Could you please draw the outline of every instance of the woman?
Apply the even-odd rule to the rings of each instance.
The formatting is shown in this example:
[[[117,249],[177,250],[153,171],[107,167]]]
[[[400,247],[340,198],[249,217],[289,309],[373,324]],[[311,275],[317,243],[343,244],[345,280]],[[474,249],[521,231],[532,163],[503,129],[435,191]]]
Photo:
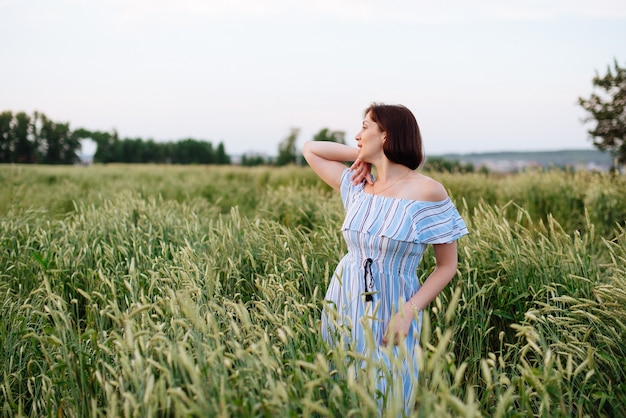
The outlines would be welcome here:
[[[303,154],[310,166],[330,186],[341,193],[346,215],[342,228],[348,251],[337,267],[326,295],[327,304],[322,315],[322,336],[330,345],[338,344],[338,327],[348,327],[350,342],[358,352],[382,360],[390,367],[392,362],[383,347],[393,345],[393,356],[403,356],[400,375],[403,397],[406,407],[417,375],[416,353],[421,325],[421,312],[444,288],[456,273],[458,262],[456,240],[469,231],[441,184],[415,170],[422,164],[424,157],[421,137],[416,119],[405,106],[374,104],[365,110],[361,130],[356,136],[357,148],[332,142],[314,141],[304,144]],[[417,267],[428,244],[433,244],[437,266],[421,286],[416,273]],[[376,385],[386,398],[386,379],[380,378]],[[373,336],[375,348],[368,347],[367,337]],[[376,168],[377,180],[370,175],[371,166]],[[349,169],[344,162],[354,162]]]

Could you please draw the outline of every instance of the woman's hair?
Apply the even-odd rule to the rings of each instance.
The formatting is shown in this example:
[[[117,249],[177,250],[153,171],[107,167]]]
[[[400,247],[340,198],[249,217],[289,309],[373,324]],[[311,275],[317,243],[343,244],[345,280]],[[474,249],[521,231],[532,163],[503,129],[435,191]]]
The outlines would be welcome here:
[[[381,130],[386,133],[386,139],[383,145],[383,150],[387,158],[396,163],[404,165],[413,170],[419,167],[424,162],[424,154],[421,136],[416,118],[410,110],[404,106],[400,105],[388,105],[380,103],[372,103],[364,112],[365,116],[369,113],[372,120],[377,123]]]

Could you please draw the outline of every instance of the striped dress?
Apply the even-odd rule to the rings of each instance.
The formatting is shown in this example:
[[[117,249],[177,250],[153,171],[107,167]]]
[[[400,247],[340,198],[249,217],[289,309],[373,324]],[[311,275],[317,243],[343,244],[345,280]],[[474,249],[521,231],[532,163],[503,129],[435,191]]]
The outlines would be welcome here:
[[[465,223],[449,198],[436,202],[417,201],[373,195],[364,191],[365,182],[354,186],[350,180],[350,171],[346,168],[341,177],[341,197],[347,214],[341,229],[349,250],[339,263],[329,285],[322,317],[322,333],[324,340],[332,346],[341,344],[370,358],[381,359],[391,370],[393,361],[389,359],[388,350],[381,350],[382,339],[390,318],[420,287],[417,272],[418,265],[428,244],[449,243],[468,233]],[[409,400],[413,383],[417,377],[417,362],[415,357],[421,326],[421,313],[402,343],[405,347],[393,347],[394,356],[402,356],[400,372],[394,375],[394,380],[400,379],[405,404]],[[386,394],[386,380],[381,378],[376,384],[381,393]],[[366,342],[373,337],[374,347]]]

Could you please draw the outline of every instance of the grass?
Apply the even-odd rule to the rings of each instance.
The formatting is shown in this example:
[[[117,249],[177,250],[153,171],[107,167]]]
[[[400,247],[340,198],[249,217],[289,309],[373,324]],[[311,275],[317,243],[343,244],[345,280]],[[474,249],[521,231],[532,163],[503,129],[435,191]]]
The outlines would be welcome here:
[[[342,220],[341,200],[304,168],[169,167],[145,166],[44,167],[2,166],[0,173],[6,191],[0,199],[0,348],[0,412],[4,416],[371,416],[378,411],[378,398],[371,383],[376,364],[347,348],[328,348],[318,333],[323,296],[331,274],[345,248],[338,230]],[[472,231],[459,242],[460,262],[457,278],[424,313],[419,384],[414,392],[415,416],[626,416],[626,244],[623,179],[588,173],[551,172],[501,177],[478,175],[441,175]],[[405,408],[393,396],[384,400],[386,416],[398,416]],[[427,253],[418,273],[423,278],[434,266],[432,252]]]

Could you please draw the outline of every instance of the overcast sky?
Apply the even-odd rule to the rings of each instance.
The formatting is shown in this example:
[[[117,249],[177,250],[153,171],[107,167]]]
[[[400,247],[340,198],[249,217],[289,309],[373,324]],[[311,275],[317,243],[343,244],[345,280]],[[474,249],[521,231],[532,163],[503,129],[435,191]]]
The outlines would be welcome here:
[[[279,143],[294,128],[300,128],[299,146],[323,128],[345,131],[349,143],[359,130],[363,109],[374,101],[403,104],[413,110],[419,122],[428,154],[516,150],[592,149],[577,99],[592,92],[591,80],[597,71],[603,74],[614,61],[626,65],[626,0],[511,1],[507,0],[444,1],[408,0],[203,0],[0,0],[0,110],[42,112],[55,122],[69,122],[72,129],[117,130],[120,136],[168,141],[191,137],[224,143],[229,154],[253,151],[275,154]]]

